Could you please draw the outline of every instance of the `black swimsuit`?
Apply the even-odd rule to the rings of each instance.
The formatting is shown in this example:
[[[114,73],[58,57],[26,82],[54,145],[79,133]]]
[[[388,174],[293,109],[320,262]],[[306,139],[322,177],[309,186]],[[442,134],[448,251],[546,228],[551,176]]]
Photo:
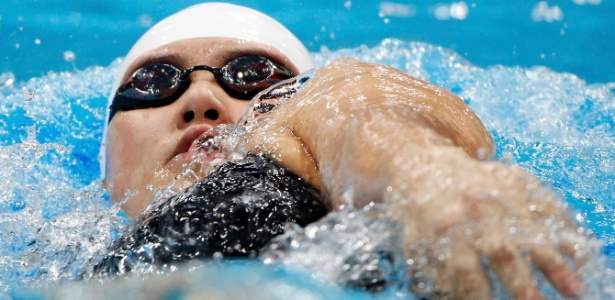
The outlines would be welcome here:
[[[261,155],[247,155],[242,161],[235,163],[230,162],[223,165],[216,171],[181,194],[171,198],[152,210],[148,216],[134,223],[125,235],[116,241],[109,254],[93,268],[94,276],[123,274],[139,266],[163,266],[197,258],[209,258],[218,253],[226,257],[251,256],[257,255],[259,250],[274,237],[283,233],[286,223],[291,222],[304,226],[319,219],[327,213],[326,208],[321,204],[319,192],[296,175],[276,165]]]

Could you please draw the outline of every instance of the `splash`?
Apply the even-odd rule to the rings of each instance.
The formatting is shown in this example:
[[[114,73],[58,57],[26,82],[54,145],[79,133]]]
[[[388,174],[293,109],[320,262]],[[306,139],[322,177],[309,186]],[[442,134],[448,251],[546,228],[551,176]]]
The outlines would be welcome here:
[[[101,115],[102,96],[98,90],[105,90],[104,79],[112,76],[102,68],[92,68],[78,73],[51,73],[44,77],[32,79],[27,82],[14,83],[11,74],[3,74],[4,84],[0,91],[1,110],[0,131],[4,133],[0,141],[0,210],[0,260],[3,266],[0,275],[0,291],[8,292],[23,287],[36,287],[72,278],[88,259],[105,250],[118,233],[124,221],[118,214],[118,208],[111,205],[104,197],[104,191],[95,174],[96,156],[100,133],[87,128],[97,128]]]
[[[314,277],[324,281],[343,285],[345,284],[374,292],[386,291],[392,295],[407,296],[407,286],[406,263],[403,255],[401,227],[394,221],[388,218],[369,216],[375,214],[373,206],[363,211],[348,210],[331,213],[322,219],[304,228],[297,226],[287,229],[284,235],[276,238],[261,254],[261,258],[266,264],[283,265],[290,269],[309,271]]]
[[[119,60],[107,68],[93,67],[72,73],[53,73],[18,83],[10,73],[0,75],[0,180],[0,291],[9,296],[23,288],[49,286],[74,278],[79,265],[91,258],[103,255],[106,248],[121,234],[127,220],[108,200],[98,179],[98,151],[102,131],[107,92],[111,86]],[[587,84],[573,74],[557,73],[543,67],[526,68],[498,66],[478,68],[454,52],[429,44],[388,39],[376,46],[315,53],[317,63],[322,66],[342,56],[350,56],[363,61],[390,65],[418,78],[440,85],[461,97],[478,115],[496,139],[497,159],[529,170],[554,189],[574,210],[573,217],[587,226],[604,244],[601,251],[606,254],[586,263],[581,271],[586,272],[591,299],[613,297],[612,271],[605,266],[611,265],[615,249],[615,208],[613,202],[615,147],[615,99],[613,84]],[[302,266],[317,276],[337,281],[344,276],[361,279],[365,271],[347,264],[347,253],[360,243],[376,248],[382,244],[396,250],[394,225],[375,238],[368,233],[386,222],[363,217],[358,212],[335,214],[302,230],[291,230],[273,244],[271,252],[262,258],[266,262]],[[272,275],[258,268],[252,269],[254,276],[293,287],[307,287],[304,283],[293,282],[292,275]],[[316,260],[348,267],[349,272],[308,267]],[[339,241],[346,241],[343,254],[322,256],[320,249],[340,247]],[[385,268],[391,278],[400,278],[395,260]],[[542,279],[542,287],[552,299],[558,297]],[[231,281],[238,275],[224,272],[220,276]],[[364,233],[353,238],[352,227]],[[292,250],[287,252],[275,250],[286,246]],[[143,287],[136,283],[127,290]],[[211,274],[207,266],[203,274]]]

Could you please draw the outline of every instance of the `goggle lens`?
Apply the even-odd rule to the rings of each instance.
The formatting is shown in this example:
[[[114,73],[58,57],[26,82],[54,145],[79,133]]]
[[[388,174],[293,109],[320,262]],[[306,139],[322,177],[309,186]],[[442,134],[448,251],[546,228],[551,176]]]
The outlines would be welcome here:
[[[265,58],[255,59],[251,57],[243,57],[232,61],[222,69],[225,83],[227,83],[230,88],[237,91],[253,91],[257,90],[259,91],[263,90],[262,86],[266,85],[270,86],[267,81],[274,71],[271,62]]]
[[[134,89],[138,90],[139,94],[138,97],[134,92],[130,95],[134,98],[139,98],[147,100],[169,97],[176,92],[179,84],[180,71],[176,68],[167,64],[155,64],[146,66],[138,70],[133,74],[131,82]]]

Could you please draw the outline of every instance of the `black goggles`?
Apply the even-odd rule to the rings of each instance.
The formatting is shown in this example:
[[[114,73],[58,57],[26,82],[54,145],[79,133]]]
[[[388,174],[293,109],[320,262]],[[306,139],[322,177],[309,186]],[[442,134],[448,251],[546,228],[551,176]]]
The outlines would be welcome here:
[[[189,74],[194,71],[201,70],[211,71],[223,89],[231,96],[238,99],[250,100],[253,96],[274,84],[294,76],[290,71],[266,58],[261,56],[244,56],[232,60],[220,68],[203,65],[198,65],[182,70],[170,64],[158,63],[145,66],[135,71],[132,76],[130,81],[118,89],[110,107],[109,122],[118,111],[123,111],[159,107],[171,104],[178,99],[189,86],[190,82]]]

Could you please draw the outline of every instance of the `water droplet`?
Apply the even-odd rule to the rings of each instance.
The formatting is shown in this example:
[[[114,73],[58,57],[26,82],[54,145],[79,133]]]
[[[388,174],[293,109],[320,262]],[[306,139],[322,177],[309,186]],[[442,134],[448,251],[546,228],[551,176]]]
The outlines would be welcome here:
[[[35,93],[34,91],[24,90],[24,94],[26,102],[27,101],[31,101],[35,97]]]
[[[11,209],[14,211],[19,211],[23,210],[26,206],[26,202],[22,199],[19,199],[12,201],[11,205]]]
[[[7,87],[13,85],[14,81],[15,81],[15,77],[11,74],[9,73],[4,79],[1,84],[0,87],[1,88]],[[0,78],[5,76],[4,75],[0,77]]]
[[[481,148],[477,150],[477,158],[481,160],[485,160],[489,159],[489,154],[490,154],[489,150],[488,150],[484,148]]]
[[[148,27],[152,26],[153,22],[153,18],[148,14],[143,14],[139,16],[138,20],[138,24],[143,27]]]
[[[75,60],[76,56],[74,52],[69,50],[63,53],[64,60],[67,62],[73,62]]]

